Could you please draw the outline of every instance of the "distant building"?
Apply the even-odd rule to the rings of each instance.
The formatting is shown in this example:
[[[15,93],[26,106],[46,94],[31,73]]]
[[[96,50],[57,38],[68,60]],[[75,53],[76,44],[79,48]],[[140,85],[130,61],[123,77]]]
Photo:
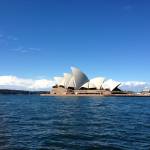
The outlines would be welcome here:
[[[150,88],[146,88],[141,92],[144,93],[150,93]]]
[[[77,95],[82,94],[92,94],[107,95],[111,94],[114,91],[121,91],[119,88],[119,87],[121,83],[113,80],[111,79],[107,79],[103,77],[96,77],[92,79],[89,80],[86,74],[83,73],[80,69],[73,67],[71,67],[71,73],[64,73],[64,76],[62,77],[54,77],[55,82],[56,80],[56,85],[52,87],[51,94],[62,95],[73,94]]]

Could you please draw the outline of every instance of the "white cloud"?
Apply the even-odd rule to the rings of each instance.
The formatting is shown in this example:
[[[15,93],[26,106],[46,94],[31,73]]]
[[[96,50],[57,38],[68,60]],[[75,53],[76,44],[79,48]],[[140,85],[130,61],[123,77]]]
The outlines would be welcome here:
[[[11,76],[12,75],[8,76],[0,76],[0,89],[10,89],[27,90],[50,90],[50,89],[55,83],[55,81],[47,79],[38,79],[36,80],[32,79],[20,78],[15,76]],[[136,91],[141,91],[146,88],[149,87],[150,89],[150,83],[138,81],[128,81],[124,82],[121,82],[121,85],[118,87],[123,90],[135,91],[138,92]]]
[[[3,89],[10,89],[25,90],[50,90],[51,86],[55,83],[54,82],[53,80],[43,79],[35,80],[31,79],[27,79],[21,78],[14,76],[0,76],[0,88]]]
[[[120,88],[123,90],[136,91],[137,92],[138,91],[142,91],[144,89],[149,87],[150,89],[150,83],[139,81],[127,81],[125,82],[121,82]]]

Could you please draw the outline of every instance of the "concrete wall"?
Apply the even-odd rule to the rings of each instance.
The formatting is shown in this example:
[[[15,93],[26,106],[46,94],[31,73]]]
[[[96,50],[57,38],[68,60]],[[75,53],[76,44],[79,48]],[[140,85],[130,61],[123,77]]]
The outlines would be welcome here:
[[[61,87],[56,87],[58,88],[53,88],[51,92],[51,94],[62,95],[66,95],[67,91],[66,89]]]
[[[80,95],[91,95],[89,94],[93,95],[91,94],[96,95],[110,95],[111,93],[111,91],[101,90],[76,90],[66,89],[62,87],[55,87],[57,88],[53,88],[51,92],[52,95],[67,95],[71,94]]]

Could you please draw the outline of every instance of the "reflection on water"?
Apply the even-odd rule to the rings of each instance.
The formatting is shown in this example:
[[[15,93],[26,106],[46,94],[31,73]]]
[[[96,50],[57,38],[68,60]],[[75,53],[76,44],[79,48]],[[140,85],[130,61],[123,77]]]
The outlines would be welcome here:
[[[0,96],[0,149],[44,149],[57,150],[61,149],[68,150],[84,150],[107,149],[105,150],[114,149],[141,149],[146,150],[150,149],[150,98],[146,97],[138,97],[140,98],[132,97],[51,97],[29,96]]]

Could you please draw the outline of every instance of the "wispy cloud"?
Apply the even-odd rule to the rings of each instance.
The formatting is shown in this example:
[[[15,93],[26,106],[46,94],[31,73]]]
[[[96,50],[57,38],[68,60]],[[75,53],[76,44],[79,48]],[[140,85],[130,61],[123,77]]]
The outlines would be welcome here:
[[[19,40],[19,38],[15,36],[9,35],[0,34],[0,39],[9,40],[15,41]]]
[[[0,33],[0,46],[8,49],[9,51],[21,53],[32,53],[30,52],[34,53],[33,52],[35,53],[41,51],[41,49],[39,48],[33,47],[23,46],[25,45],[18,46],[20,45],[19,38],[15,36],[11,35],[5,35]],[[11,47],[16,47],[14,48],[10,48]],[[9,50],[8,48],[9,47]]]
[[[35,90],[33,91],[40,90],[50,90],[51,86],[55,83],[54,82],[53,80],[45,79],[33,80],[35,79],[18,78],[20,77],[13,76],[9,75],[11,76],[0,76],[0,88],[3,89],[11,89],[24,90],[28,90],[32,91]]]
[[[13,42],[13,44],[17,42],[14,41],[18,41],[18,38],[14,36],[9,35],[9,36],[2,34],[0,34],[0,46],[7,46],[12,44]]]
[[[6,39],[15,41],[19,40],[17,36],[16,38],[15,36],[10,35],[6,37],[8,38]]]
[[[17,47],[19,48],[12,49],[10,50],[15,52],[26,53],[35,52],[39,52],[41,50],[38,48],[29,48],[21,47]]]
[[[40,49],[38,48],[29,48],[30,51],[40,51]]]

